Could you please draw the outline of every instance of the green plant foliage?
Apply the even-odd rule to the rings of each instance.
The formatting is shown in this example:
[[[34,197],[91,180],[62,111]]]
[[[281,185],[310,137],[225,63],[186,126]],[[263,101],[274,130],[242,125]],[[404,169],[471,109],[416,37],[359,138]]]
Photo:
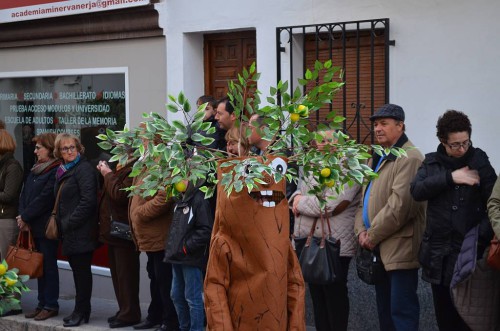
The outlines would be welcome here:
[[[313,69],[306,70],[304,78],[298,80],[301,86],[290,92],[288,82],[279,81],[275,87],[271,87],[265,105],[261,105],[260,94],[257,85],[260,74],[256,72],[255,63],[238,75],[237,81],[228,83],[228,96],[235,109],[236,123],[242,135],[249,136],[250,130],[244,125],[254,113],[263,116],[268,127],[261,131],[262,138],[271,142],[263,157],[265,161],[269,155],[290,155],[288,159],[302,169],[302,174],[317,176],[323,168],[331,168],[331,175],[320,182],[325,184],[312,189],[312,193],[318,196],[324,205],[323,191],[326,186],[340,192],[345,184],[362,183],[366,180],[375,178],[376,174],[365,163],[371,156],[370,151],[401,156],[407,154],[402,150],[359,144],[340,131],[341,125],[345,118],[332,111],[327,115],[327,122],[320,124],[314,131],[308,128],[309,121],[320,108],[332,103],[334,96],[343,86],[341,70],[329,61],[322,63],[317,61]],[[179,194],[173,185],[184,178],[193,183],[203,180],[207,184],[201,188],[207,198],[213,194],[217,180],[215,175],[217,167],[234,166],[219,179],[228,195],[233,191],[251,190],[263,183],[263,173],[273,176],[276,182],[284,179],[297,180],[297,172],[290,166],[286,174],[274,170],[271,166],[262,164],[251,155],[246,159],[232,159],[224,152],[206,147],[214,140],[205,136],[203,132],[212,133],[216,130],[208,123],[202,122],[206,104],[201,106],[191,115],[189,102],[182,92],[176,97],[169,94],[166,109],[170,112],[183,114],[184,121],[174,120],[170,122],[158,113],[144,114],[144,127],[126,129],[99,135],[100,147],[114,154],[111,160],[125,163],[129,152],[138,158],[133,167],[131,177],[144,173],[143,183],[138,187],[128,188],[134,194],[140,194],[146,197],[154,195],[159,190],[165,190],[168,196]],[[313,143],[323,138],[318,131],[335,130],[333,143],[321,151],[313,147]],[[302,93],[304,85],[308,87],[306,94]],[[296,114],[294,120],[290,120],[291,114]]]
[[[23,292],[28,292],[29,288],[24,283],[29,280],[29,276],[25,275],[18,275],[19,270],[16,268],[9,269],[7,262],[4,259],[0,265],[0,316],[12,310],[21,309],[20,302],[18,298]]]

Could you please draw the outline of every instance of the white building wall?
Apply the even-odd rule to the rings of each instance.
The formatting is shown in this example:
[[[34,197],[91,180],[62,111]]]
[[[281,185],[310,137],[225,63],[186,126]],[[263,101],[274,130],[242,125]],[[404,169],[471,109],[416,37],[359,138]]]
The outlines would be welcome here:
[[[202,34],[207,33],[252,29],[256,29],[258,71],[262,72],[259,88],[265,92],[276,81],[276,55],[275,28],[281,26],[339,22],[381,18],[390,18],[390,36],[397,44],[390,48],[390,102],[400,104],[405,109],[407,116],[407,132],[410,138],[425,153],[435,150],[438,142],[435,136],[435,126],[438,116],[448,109],[452,108],[463,111],[470,116],[473,127],[472,141],[487,152],[495,168],[500,171],[500,150],[497,146],[498,135],[497,128],[500,118],[496,97],[499,92],[497,79],[500,75],[500,39],[496,36],[499,28],[500,0],[467,1],[463,0],[428,0],[412,1],[390,0],[304,0],[202,1],[165,0],[155,6],[160,13],[160,23],[167,33],[167,90],[175,95],[182,89],[193,102],[203,91],[203,77]]]

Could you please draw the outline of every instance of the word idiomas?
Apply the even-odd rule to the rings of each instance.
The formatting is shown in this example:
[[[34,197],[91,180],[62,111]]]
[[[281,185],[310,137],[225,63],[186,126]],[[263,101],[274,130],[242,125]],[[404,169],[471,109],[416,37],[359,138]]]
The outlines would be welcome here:
[[[80,91],[78,92],[30,92],[8,93],[0,93],[0,100],[32,101],[37,100],[90,100],[113,99],[125,99],[125,91],[103,91],[99,92],[91,91],[86,92]]]

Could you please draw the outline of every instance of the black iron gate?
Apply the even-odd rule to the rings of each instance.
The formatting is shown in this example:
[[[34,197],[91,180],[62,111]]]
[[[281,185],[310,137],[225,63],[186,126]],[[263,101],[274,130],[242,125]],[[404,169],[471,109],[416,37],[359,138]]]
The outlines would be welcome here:
[[[344,71],[343,80],[345,85],[332,104],[316,113],[316,123],[322,122],[327,112],[333,109],[346,118],[343,126],[344,132],[361,143],[373,143],[374,139],[372,127],[369,118],[377,108],[389,101],[389,46],[395,43],[389,39],[389,18],[325,24],[279,27],[276,29],[277,51],[277,80],[288,80],[292,92],[296,79],[304,75],[307,68],[313,68],[315,60],[325,61],[331,58],[334,65],[342,67]]]

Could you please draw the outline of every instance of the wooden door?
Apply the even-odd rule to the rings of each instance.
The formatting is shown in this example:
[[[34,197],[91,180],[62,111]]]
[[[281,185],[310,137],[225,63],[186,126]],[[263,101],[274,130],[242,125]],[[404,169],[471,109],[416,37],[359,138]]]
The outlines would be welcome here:
[[[226,96],[228,90],[227,85],[229,80],[236,80],[237,76],[244,68],[248,68],[253,62],[256,62],[256,44],[255,31],[242,31],[239,32],[208,34],[204,36],[205,94],[211,95],[217,99],[220,99]]]

